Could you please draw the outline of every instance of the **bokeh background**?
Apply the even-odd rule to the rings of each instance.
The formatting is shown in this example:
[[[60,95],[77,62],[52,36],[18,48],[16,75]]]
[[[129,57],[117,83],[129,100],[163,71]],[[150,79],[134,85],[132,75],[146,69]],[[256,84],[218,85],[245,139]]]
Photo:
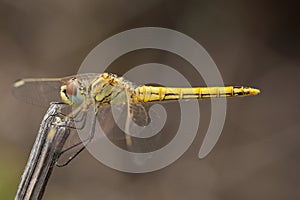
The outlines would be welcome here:
[[[221,200],[228,199],[300,199],[300,161],[299,157],[300,143],[299,107],[300,63],[299,55],[300,45],[300,22],[297,1],[240,1],[236,0],[194,1],[190,0],[178,1],[167,0],[131,1],[120,0],[104,1],[93,0],[81,1],[18,1],[0,0],[0,7],[0,135],[0,200],[13,199],[42,118],[47,108],[26,104],[15,99],[11,94],[12,83],[19,78],[28,77],[59,77],[75,74],[86,55],[98,44],[110,36],[128,29],[147,26],[156,26],[174,29],[190,36],[204,46],[216,63],[226,84],[258,86],[262,91],[260,97],[229,99],[226,121],[222,135],[212,152],[204,160],[199,160],[197,156],[206,128],[210,113],[210,101],[200,101],[201,115],[204,120],[194,143],[182,157],[173,164],[159,171],[146,174],[129,174],[118,172],[101,164],[85,151],[69,165],[63,168],[55,168],[43,199],[49,200],[68,199],[192,199]],[[175,67],[187,76],[193,76],[193,71],[187,63],[165,52],[153,51],[146,51],[122,57],[115,62],[112,71],[122,74],[130,67],[147,62],[161,62]],[[193,80],[192,85],[200,85],[197,81]],[[175,110],[169,114],[176,115]]]

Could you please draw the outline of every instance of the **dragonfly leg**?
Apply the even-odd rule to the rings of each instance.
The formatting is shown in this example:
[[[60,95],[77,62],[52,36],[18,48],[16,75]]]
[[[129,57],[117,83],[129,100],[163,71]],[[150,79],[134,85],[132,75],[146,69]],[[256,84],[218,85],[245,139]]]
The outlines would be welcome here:
[[[80,111],[81,111],[83,106],[80,106],[80,107],[69,114],[68,115],[61,112],[50,115],[49,117],[53,117],[58,116],[62,118],[75,118],[79,113],[80,115]],[[60,104],[68,106],[69,105],[64,104],[66,103],[60,102],[53,102],[50,104],[56,104],[60,105]],[[73,117],[72,117],[69,115],[73,115]]]
[[[90,133],[88,138],[85,139],[67,148],[63,150],[62,151],[60,154],[61,155],[66,152],[84,143],[88,141],[93,137],[92,133]],[[65,126],[68,128],[73,128],[79,130],[80,130],[85,126],[87,119],[86,121],[86,117],[85,116],[84,118],[83,125],[80,125],[83,127],[75,127]],[[96,125],[91,125],[94,126]],[[84,115],[86,116],[86,114]]]
[[[62,126],[72,129],[81,130],[85,127],[86,123],[86,121],[87,111],[83,111],[80,118],[78,119],[68,118],[70,119],[72,123],[71,125],[67,125],[63,124],[57,126]],[[80,122],[82,123],[78,126],[75,126],[74,122],[75,123],[80,123]]]
[[[83,111],[80,118],[76,120],[74,120],[74,124],[75,123],[83,122],[80,124],[81,125],[76,127],[77,130],[81,130],[85,127],[87,119],[87,112],[89,111]]]
[[[80,145],[83,145],[80,149],[68,158],[68,160],[62,163],[56,163],[56,166],[61,167],[65,166],[70,163],[73,159],[79,155],[92,140],[94,136],[95,132],[96,118],[96,114],[95,117],[93,119],[91,130],[89,134],[89,137],[84,140],[77,143],[71,146],[64,150],[60,153],[60,156],[74,148]]]
[[[82,108],[80,114],[81,114],[80,118],[75,120],[74,118],[73,122],[77,123],[81,122],[83,123],[79,126],[75,127],[75,129],[80,130],[81,130],[85,127],[87,119],[87,115],[89,110],[89,108],[90,107],[86,106]],[[100,104],[96,107],[95,114],[97,114]],[[77,114],[76,118],[78,116]]]
[[[60,124],[57,126],[63,126],[71,129],[75,129],[82,130],[84,127],[86,123],[86,118],[88,110],[88,107],[86,106],[80,106],[79,108],[75,110],[71,113],[67,115],[63,114],[64,113],[59,113],[59,115],[65,117],[63,118],[68,119],[73,123],[72,125]],[[78,123],[80,122],[84,122],[81,125],[76,127],[74,124],[74,123]]]
[[[56,162],[56,166],[59,167],[63,167],[67,165],[76,157],[85,149],[85,146],[84,146],[82,147],[78,150],[78,151],[68,158],[68,160],[63,163],[60,163]]]

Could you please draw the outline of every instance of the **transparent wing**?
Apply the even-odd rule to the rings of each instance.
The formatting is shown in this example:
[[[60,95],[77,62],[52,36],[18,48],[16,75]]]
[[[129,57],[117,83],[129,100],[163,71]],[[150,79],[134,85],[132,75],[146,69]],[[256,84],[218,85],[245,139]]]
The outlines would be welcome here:
[[[48,78],[45,78],[41,79],[22,79],[14,83],[12,91],[13,95],[17,98],[28,103],[38,105],[49,105],[50,102],[59,102],[61,101],[60,96],[60,88],[62,84],[63,84],[62,79]]]
[[[132,104],[130,105],[129,114],[128,113],[128,105],[125,103],[117,105],[111,105],[105,106],[99,110],[97,114],[98,120],[103,130],[108,138],[120,140],[124,140],[125,138],[125,128],[127,122],[128,124],[128,116],[130,119],[130,124],[131,126],[134,122],[136,126],[143,127],[148,125],[150,119],[146,109],[143,105]]]
[[[14,83],[12,91],[13,95],[17,98],[28,103],[36,105],[43,105],[48,106],[50,102],[61,102],[60,93],[60,87],[70,79],[75,77],[79,80],[83,82],[84,84],[88,84],[100,74],[92,73],[88,73],[86,74],[82,74],[76,75],[60,78],[34,78],[22,79]]]
[[[149,116],[148,111],[146,104],[140,103],[129,103],[129,110],[130,116],[133,122],[137,124],[139,126],[143,127],[148,125],[150,121],[151,120]]]
[[[121,148],[125,149],[132,152],[150,152],[156,150],[161,147],[159,140],[159,134],[164,125],[159,112],[157,112],[151,108],[150,112],[151,118],[148,113],[148,112],[151,105],[135,103],[130,103],[130,105],[123,103],[123,104],[111,106],[106,106],[100,109],[97,115],[98,120],[101,127],[104,133],[113,143]],[[128,136],[131,139],[128,142]]]

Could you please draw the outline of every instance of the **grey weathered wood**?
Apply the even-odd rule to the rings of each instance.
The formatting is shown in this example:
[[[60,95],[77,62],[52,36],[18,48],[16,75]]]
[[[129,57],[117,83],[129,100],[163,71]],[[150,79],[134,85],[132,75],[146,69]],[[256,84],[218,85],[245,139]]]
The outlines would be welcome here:
[[[69,129],[63,126],[54,125],[64,120],[64,118],[56,114],[61,112],[63,105],[54,103],[50,105],[50,106],[42,121],[36,140],[33,147],[26,166],[19,185],[15,198],[15,200],[32,200],[41,199],[43,195],[49,178],[52,172],[53,168],[59,157],[61,151],[65,142],[69,135],[70,131]]]

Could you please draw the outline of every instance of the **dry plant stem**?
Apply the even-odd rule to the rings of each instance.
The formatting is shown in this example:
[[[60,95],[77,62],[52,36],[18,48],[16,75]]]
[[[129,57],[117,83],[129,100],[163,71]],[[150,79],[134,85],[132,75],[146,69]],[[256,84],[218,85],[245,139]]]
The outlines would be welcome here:
[[[54,124],[65,119],[59,117],[58,113],[60,113],[64,105],[57,103],[52,103],[44,117],[42,122],[35,142],[30,155],[19,185],[15,198],[15,200],[34,200],[41,199],[43,195],[49,178],[52,172],[53,168],[59,157],[61,151],[65,142],[69,135],[70,130],[64,126],[57,126]]]

